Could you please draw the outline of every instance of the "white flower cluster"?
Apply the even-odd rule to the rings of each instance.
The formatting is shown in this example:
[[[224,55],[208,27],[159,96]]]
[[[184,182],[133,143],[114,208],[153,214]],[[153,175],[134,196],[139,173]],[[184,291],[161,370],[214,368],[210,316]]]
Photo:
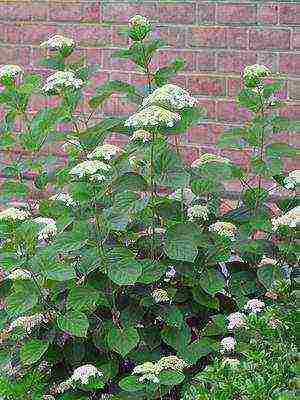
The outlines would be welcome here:
[[[192,107],[196,105],[197,99],[191,96],[187,91],[176,85],[172,84],[167,84],[158,88],[152,93],[145,98],[142,103],[143,106],[147,106],[156,105],[171,108],[175,110],[181,110],[187,107]]]
[[[63,393],[68,390],[76,387],[76,384],[87,385],[89,384],[91,379],[95,379],[103,377],[103,373],[97,368],[94,366],[90,364],[85,364],[75,369],[71,377],[65,381],[60,383],[56,388],[55,392],[58,394]]]
[[[224,352],[230,352],[234,350],[235,349],[236,341],[233,337],[229,336],[222,339],[220,345],[221,345],[221,349],[219,350],[223,353]]]
[[[29,271],[25,269],[17,268],[10,272],[8,276],[7,275],[7,279],[12,280],[30,280],[32,279],[32,275],[31,275],[30,271]]]
[[[29,316],[19,317],[11,323],[8,329],[9,333],[10,332],[19,327],[22,327],[27,333],[31,333],[31,332],[35,327],[40,325],[43,323],[48,323],[49,321],[49,316],[45,314],[40,313]]]
[[[117,146],[109,144],[104,144],[104,145],[96,147],[92,152],[87,155],[87,158],[92,159],[96,158],[100,158],[108,161],[110,160],[117,155],[123,152],[123,150]]]
[[[159,383],[159,374],[164,370],[173,370],[182,372],[188,365],[184,360],[176,356],[168,356],[161,358],[158,362],[154,363],[150,362],[146,362],[142,364],[135,367],[132,373],[137,375],[141,375],[138,382],[144,382],[145,380],[154,383]]]
[[[233,224],[229,222],[225,222],[219,221],[215,223],[211,225],[210,224],[209,231],[214,232],[222,236],[225,236],[231,238],[229,239],[234,239],[237,231],[237,227]]]
[[[271,71],[266,66],[257,64],[253,64],[255,65],[247,66],[246,66],[243,73],[243,77],[246,78],[263,78],[268,76],[271,75]]]
[[[300,170],[294,170],[293,172],[292,170],[284,180],[283,184],[285,188],[290,190],[294,190],[296,186],[300,184]]]
[[[67,193],[59,193],[52,195],[49,199],[49,200],[54,201],[61,202],[65,204],[66,206],[70,207],[72,206],[76,206],[76,203],[72,197],[72,196]]]
[[[18,220],[22,221],[30,217],[30,216],[29,212],[13,207],[12,207],[0,212],[0,220],[9,221],[9,220],[13,221],[17,221]]]
[[[151,133],[145,130],[140,129],[140,130],[135,131],[130,137],[131,142],[132,141],[136,141],[139,140],[145,143],[146,143],[152,140],[152,136]]]
[[[45,93],[52,92],[52,91],[56,92],[65,88],[69,88],[78,89],[83,86],[83,81],[80,79],[76,78],[75,74],[71,71],[58,71],[52,75],[49,76],[46,80],[46,82],[42,89]]]
[[[56,235],[58,231],[57,228],[55,220],[54,220],[50,218],[38,217],[33,219],[33,222],[37,223],[37,224],[42,226],[41,230],[39,232],[38,236],[38,240],[46,240]]]
[[[276,265],[278,260],[267,257],[264,255],[261,260],[259,264],[258,263],[258,268],[259,268],[266,265]]]
[[[283,215],[272,219],[273,230],[275,231],[281,226],[288,226],[292,228],[297,227],[300,223],[300,206],[297,206]]]
[[[164,108],[157,106],[153,105],[141,110],[137,112],[128,118],[125,123],[125,126],[132,128],[142,128],[153,127],[158,126],[162,124],[166,125],[168,127],[173,127],[177,122],[181,120],[181,116],[177,113],[172,112]]]
[[[143,27],[150,28],[151,26],[151,24],[149,20],[145,17],[141,15],[134,15],[129,21],[129,25],[134,28],[135,27]]]
[[[223,359],[222,364],[223,367],[228,366],[232,368],[237,368],[239,366],[240,362],[238,359],[230,358],[227,357]]]
[[[196,168],[211,162],[216,162],[226,164],[232,163],[231,162],[229,159],[216,155],[208,153],[203,153],[199,158],[194,161],[191,165],[192,168]]]
[[[227,318],[229,322],[228,327],[229,330],[232,330],[237,329],[243,327],[245,327],[246,323],[246,320],[245,315],[239,312],[234,312],[236,313],[231,313]]]
[[[151,294],[151,295],[153,299],[156,303],[161,303],[170,302],[171,300],[166,290],[160,289],[155,289]]]
[[[180,201],[184,200],[184,203],[188,205],[191,204],[196,197],[192,190],[188,188],[184,188],[182,189],[178,189],[174,192],[169,195],[169,198],[173,200]]]
[[[97,160],[86,160],[77,165],[70,170],[69,174],[76,176],[79,178],[83,178],[85,176],[89,177],[91,179],[102,181],[107,179],[107,176],[102,174],[97,174],[97,172],[102,171],[103,173],[107,173],[111,170],[111,166],[101,161]]]
[[[10,78],[15,79],[17,76],[22,74],[23,73],[23,69],[20,66],[16,65],[5,65],[1,67],[0,68],[0,79],[5,78]]]
[[[192,221],[196,219],[199,219],[208,220],[209,212],[208,208],[207,206],[199,205],[195,205],[190,207],[189,207],[187,211],[187,215],[189,220]]]
[[[75,46],[75,44],[74,40],[61,35],[55,35],[46,41],[40,44],[40,47],[45,48],[51,50],[60,50],[64,48],[71,48]]]
[[[250,311],[250,313],[255,314],[260,313],[263,309],[265,307],[265,303],[261,301],[258,299],[252,299],[248,301],[244,307],[244,309]]]

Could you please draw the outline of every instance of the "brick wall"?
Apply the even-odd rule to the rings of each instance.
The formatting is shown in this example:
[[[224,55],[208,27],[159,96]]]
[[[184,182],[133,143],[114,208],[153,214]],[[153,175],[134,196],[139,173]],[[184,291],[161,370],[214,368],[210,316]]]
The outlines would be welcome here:
[[[271,68],[278,76],[287,80],[284,91],[279,95],[288,102],[288,108],[281,113],[295,119],[300,119],[300,0],[288,1],[248,1],[244,0],[228,1],[203,1],[199,0],[167,1],[136,0],[132,1],[72,1],[64,0],[56,1],[38,0],[8,1],[0,0],[0,63],[17,63],[25,66],[29,69],[36,69],[40,54],[39,43],[55,33],[61,33],[74,38],[77,42],[79,47],[74,57],[85,55],[88,59],[101,65],[101,71],[94,79],[93,85],[100,84],[108,78],[121,79],[141,85],[145,84],[143,76],[138,73],[130,63],[113,59],[109,56],[115,49],[126,45],[125,39],[118,35],[119,28],[128,22],[129,17],[137,13],[147,16],[158,25],[157,34],[168,42],[171,47],[161,51],[154,64],[163,66],[166,61],[175,57],[183,57],[188,61],[186,70],[176,81],[187,88],[200,98],[200,102],[207,110],[207,119],[198,127],[192,129],[182,141],[182,149],[188,160],[194,160],[201,151],[210,152],[217,152],[215,145],[221,132],[230,126],[239,124],[248,116],[244,110],[237,110],[233,100],[241,85],[240,73],[246,64],[262,63]],[[133,109],[118,98],[113,98],[104,108],[103,112],[108,115],[113,114],[127,115]],[[247,164],[249,153],[245,152],[223,152],[228,156],[242,164]],[[283,133],[282,139],[295,145],[295,138]],[[288,166],[289,169],[295,166],[293,159]],[[38,105],[33,102],[32,107]]]

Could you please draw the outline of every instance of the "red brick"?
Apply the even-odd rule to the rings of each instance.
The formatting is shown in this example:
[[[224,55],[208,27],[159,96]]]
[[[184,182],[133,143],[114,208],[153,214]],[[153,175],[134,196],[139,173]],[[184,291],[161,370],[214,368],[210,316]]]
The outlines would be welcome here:
[[[8,1],[7,5],[3,5],[1,11],[4,11],[4,15],[7,20],[14,21],[24,21],[39,20],[39,21],[47,19],[47,13],[48,5],[38,2],[28,2],[24,3],[23,1],[12,2]]]
[[[60,22],[100,22],[101,15],[100,10],[100,6],[99,2],[77,3],[79,2],[50,2],[49,18],[51,21]]]
[[[257,14],[257,18],[259,23],[264,24],[274,25],[278,23],[278,5],[274,4],[262,4],[258,6]]]
[[[198,126],[194,127],[189,130],[188,135],[188,141],[189,143],[206,144],[216,144],[218,140],[224,129],[224,127],[222,124],[208,123],[202,123]]]
[[[228,78],[227,81],[227,93],[229,97],[235,97],[238,95],[242,88],[242,83],[241,79],[237,78]]]
[[[295,32],[293,33],[292,48],[295,49],[300,49],[300,32]]]
[[[258,63],[267,66],[271,71],[275,73],[278,72],[278,67],[279,63],[278,58],[279,60],[278,53],[276,52],[261,52],[263,53],[258,53]]]
[[[42,42],[46,40],[51,36],[58,33],[59,29],[55,26],[51,25],[41,25],[29,24],[31,25],[14,26],[10,26],[7,30],[7,39],[9,43],[20,43],[38,45]]]
[[[215,22],[215,13],[216,5],[211,3],[205,3],[201,2],[201,4],[198,4],[198,20],[199,24],[211,24]]]
[[[248,47],[248,30],[245,28],[228,28],[227,31],[227,39],[228,47],[235,49],[247,49]]]
[[[159,29],[159,33],[158,37],[165,41],[167,45],[172,46],[178,48],[187,46],[186,45],[186,28],[184,27],[160,27]]]
[[[257,60],[257,54],[252,52],[248,52],[226,51],[222,51],[218,53],[217,60],[217,70],[220,72],[228,72],[226,73],[233,72],[239,73],[248,65],[255,64]]]
[[[286,29],[271,29],[265,28],[267,29],[254,29],[250,30],[250,49],[259,50],[286,50],[290,48],[290,30]]]
[[[196,4],[178,3],[174,4],[173,2],[169,4],[158,4],[157,14],[159,22],[167,23],[182,24],[193,24],[196,20]]]
[[[79,46],[85,47],[85,46],[89,47],[94,46],[107,46],[107,43],[109,43],[110,37],[111,32],[109,27],[98,25],[73,24],[65,27],[64,32],[66,35],[73,38]]]
[[[222,150],[221,153],[222,156],[228,158],[235,163],[241,166],[247,166],[249,163],[251,154],[250,152],[246,150],[242,151],[236,150]]]
[[[296,80],[298,81],[291,81],[289,84],[289,97],[292,99],[296,100],[300,100],[300,80]]]
[[[211,51],[207,51],[203,50],[196,53],[197,71],[201,72],[202,71],[215,71],[216,67],[216,57],[215,52]]]
[[[280,115],[283,116],[284,116],[290,119],[298,121],[300,120],[300,103],[295,103],[297,104],[288,104],[287,107],[284,108],[280,110]]]
[[[198,98],[197,101],[198,106],[203,108],[204,109],[206,114],[204,118],[207,119],[211,119],[211,120],[215,119],[216,113],[216,100]]]
[[[252,24],[256,23],[256,9],[254,5],[246,4],[241,5],[235,4],[229,4],[217,4],[217,22],[224,24]]]
[[[240,109],[234,101],[223,101],[223,100],[217,102],[217,119],[220,121],[228,121],[238,123],[240,123],[249,119],[251,115],[248,111],[244,109]]]
[[[82,13],[84,17],[84,21],[99,22],[101,21],[102,17],[101,9],[101,5],[100,2],[97,2],[93,1],[91,2],[82,4]]]
[[[135,67],[134,63],[129,60],[112,57],[112,55],[115,51],[116,50],[107,49],[103,49],[103,65],[104,69],[110,70],[113,71],[136,71],[136,67]]]
[[[128,23],[129,19],[136,14],[144,15],[151,19],[156,16],[156,7],[155,3],[143,4],[131,4],[120,2],[119,3],[109,4],[105,4],[103,7],[103,20],[105,21],[119,23]]]
[[[227,46],[226,28],[220,27],[196,27],[191,29],[189,33],[188,44],[189,46],[194,47],[198,46],[200,47],[219,48],[223,48]]]
[[[180,154],[187,163],[190,164],[194,161],[199,158],[199,149],[195,147],[190,147],[185,146],[187,147],[181,147],[179,148]]]
[[[192,91],[195,94],[202,95],[217,96],[221,96],[225,95],[226,90],[225,85],[225,81],[223,78],[219,78],[208,76],[201,76],[195,75],[197,76],[189,76],[187,84],[188,90]]]
[[[195,71],[196,69],[196,53],[192,51],[176,50],[162,50],[159,54],[159,63],[160,67],[162,67],[166,66],[172,61],[177,58],[181,58],[187,62],[186,66],[185,71]]]
[[[17,48],[13,47],[1,47],[0,56],[0,64],[9,64],[7,63],[13,64],[17,64],[18,60],[17,52]]]
[[[300,4],[282,4],[284,5],[280,5],[279,12],[279,22],[280,24],[289,25],[300,25]]]
[[[300,67],[300,53],[297,54],[293,53],[283,53],[279,55],[279,71],[282,73],[290,74],[295,75],[299,75]]]

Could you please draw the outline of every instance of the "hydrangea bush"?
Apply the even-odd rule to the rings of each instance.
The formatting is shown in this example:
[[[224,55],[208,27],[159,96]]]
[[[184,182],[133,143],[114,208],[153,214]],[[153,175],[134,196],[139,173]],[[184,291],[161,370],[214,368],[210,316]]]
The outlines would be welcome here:
[[[130,47],[116,52],[115,57],[132,61],[148,80],[144,89],[119,81],[106,81],[87,101],[85,95],[90,79],[100,68],[83,60],[74,62],[69,58],[77,46],[72,39],[56,35],[40,45],[50,56],[42,60],[42,65],[52,71],[46,79],[36,74],[28,74],[18,66],[8,65],[0,68],[0,80],[4,89],[0,94],[0,103],[5,113],[0,126],[0,146],[3,151],[13,150],[19,155],[1,169],[7,178],[2,187],[0,221],[1,310],[0,393],[6,399],[165,399],[286,399],[295,396],[294,374],[294,301],[297,285],[296,236],[300,213],[296,192],[299,181],[299,171],[284,173],[283,158],[296,156],[298,151],[275,138],[282,132],[296,130],[296,126],[276,112],[283,105],[276,95],[282,84],[263,81],[272,74],[266,67],[258,65],[248,66],[243,73],[244,87],[237,99],[240,106],[249,110],[251,118],[246,125],[222,134],[219,148],[252,149],[250,168],[245,169],[218,155],[204,153],[190,166],[185,163],[178,147],[177,135],[184,135],[190,127],[200,123],[205,114],[191,94],[171,82],[186,63],[178,58],[161,69],[153,69],[151,59],[165,43],[151,37],[152,26],[144,16],[134,16],[124,32],[131,42]],[[121,95],[136,106],[136,111],[127,118],[110,117],[99,120],[94,118],[105,102],[114,94]],[[224,212],[223,205],[226,198],[226,183],[241,182],[241,192],[230,211]],[[56,106],[43,108],[34,114],[30,111],[31,99],[37,96],[42,100],[56,100]],[[273,190],[281,187],[285,196],[271,207],[268,202]],[[61,148],[68,154],[61,166],[48,149]],[[128,144],[122,149],[110,143],[115,134],[125,135]]]

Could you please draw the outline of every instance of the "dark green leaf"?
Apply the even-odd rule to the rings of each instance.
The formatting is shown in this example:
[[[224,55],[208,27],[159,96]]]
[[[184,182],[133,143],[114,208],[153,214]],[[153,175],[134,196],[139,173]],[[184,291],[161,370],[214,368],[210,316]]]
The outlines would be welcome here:
[[[57,323],[59,328],[63,331],[77,337],[86,337],[89,326],[89,322],[88,319],[85,314],[82,313],[78,311],[72,311],[61,314],[57,317]]]
[[[140,339],[138,333],[136,329],[131,327],[125,327],[121,329],[115,327],[111,327],[108,333],[107,339],[108,345],[111,349],[115,351],[123,357],[125,357],[132,350],[138,345]]]
[[[41,341],[43,340],[34,339],[25,343],[21,348],[20,352],[20,356],[21,360],[24,365],[30,365],[35,363],[40,360],[43,355],[47,350],[49,346],[49,342]]]

